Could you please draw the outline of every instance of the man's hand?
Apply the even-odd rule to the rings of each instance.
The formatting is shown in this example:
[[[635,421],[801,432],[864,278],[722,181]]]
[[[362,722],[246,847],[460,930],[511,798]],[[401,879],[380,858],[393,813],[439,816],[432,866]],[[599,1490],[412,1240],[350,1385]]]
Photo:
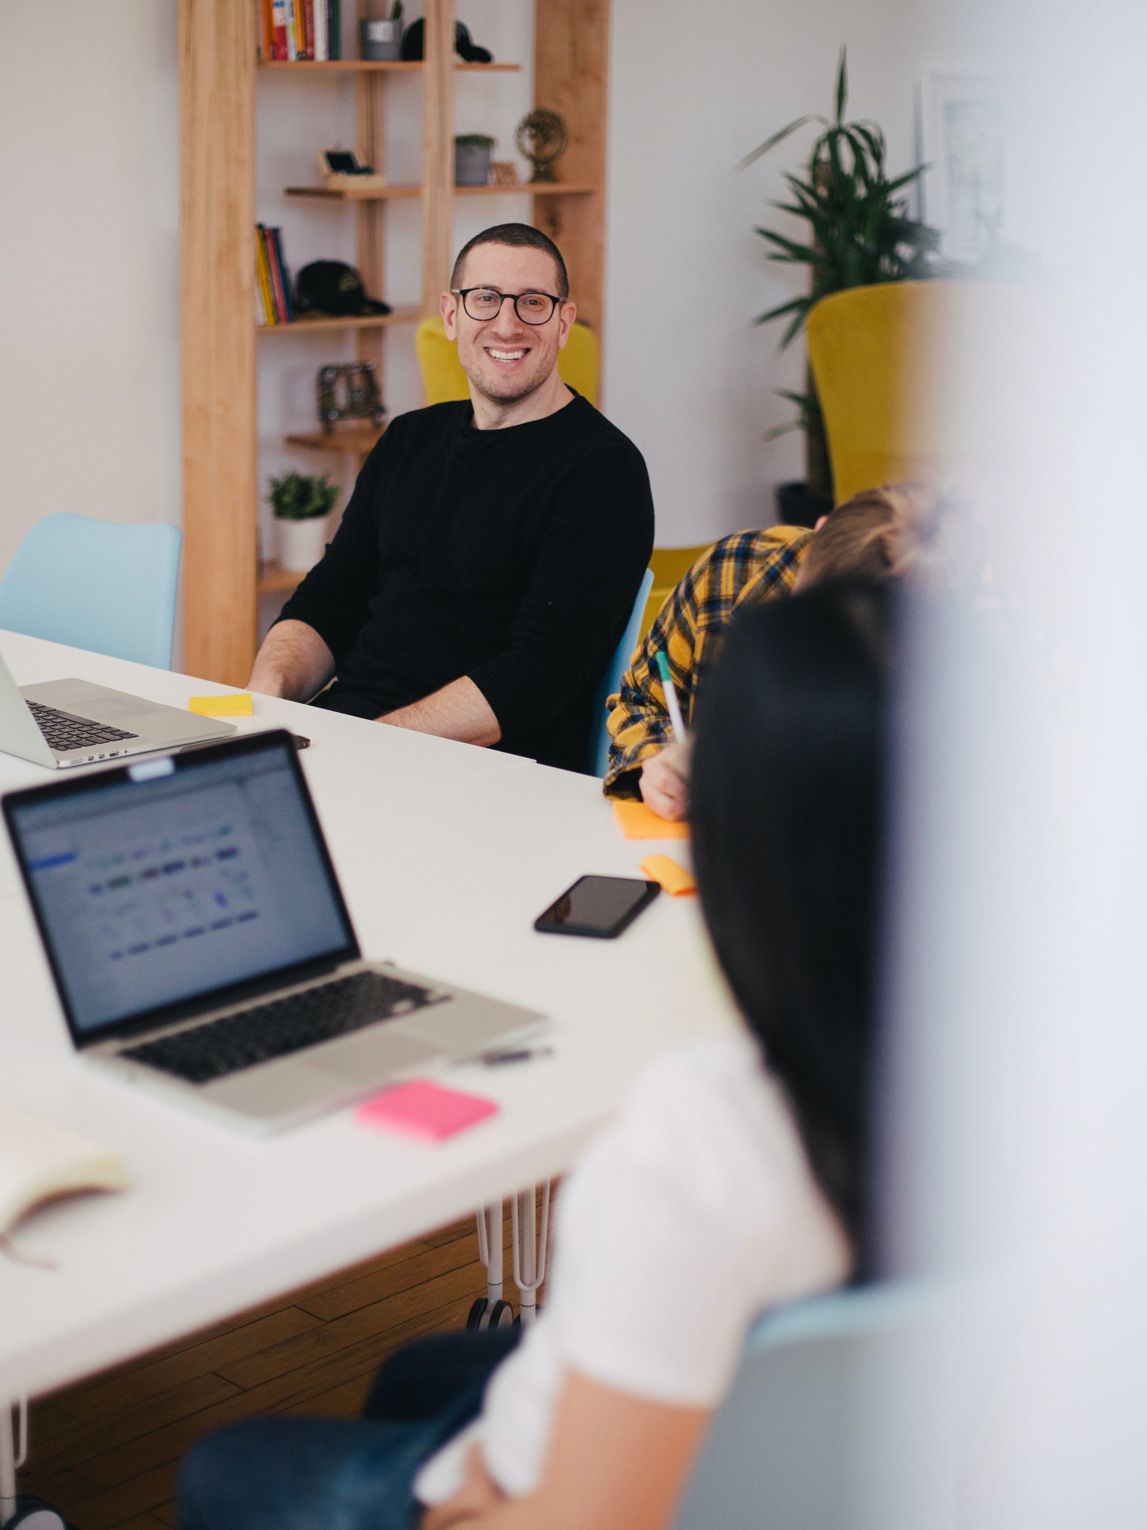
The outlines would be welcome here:
[[[465,1474],[463,1484],[451,1498],[442,1504],[428,1508],[422,1518],[419,1530],[449,1530],[454,1527],[479,1518],[505,1501],[505,1496],[487,1472],[479,1445],[470,1446],[465,1459]]]
[[[307,702],[322,689],[334,673],[336,660],[325,642],[307,623],[290,619],[277,624],[268,635],[257,656],[246,688],[259,694]]]
[[[682,820],[687,816],[689,804],[689,747],[674,742],[642,763],[639,781],[639,787],[642,798],[649,808],[661,818],[673,822]]]

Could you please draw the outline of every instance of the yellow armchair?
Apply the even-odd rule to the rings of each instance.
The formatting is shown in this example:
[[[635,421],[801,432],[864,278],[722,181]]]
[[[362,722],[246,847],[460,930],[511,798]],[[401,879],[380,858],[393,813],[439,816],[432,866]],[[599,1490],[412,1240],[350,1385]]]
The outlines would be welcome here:
[[[838,504],[861,490],[889,482],[936,478],[971,466],[968,424],[982,409],[974,359],[989,352],[978,340],[999,322],[1010,300],[1007,289],[986,283],[937,280],[888,283],[845,290],[822,299],[808,314],[808,355],[824,417],[834,483],[834,498]]]

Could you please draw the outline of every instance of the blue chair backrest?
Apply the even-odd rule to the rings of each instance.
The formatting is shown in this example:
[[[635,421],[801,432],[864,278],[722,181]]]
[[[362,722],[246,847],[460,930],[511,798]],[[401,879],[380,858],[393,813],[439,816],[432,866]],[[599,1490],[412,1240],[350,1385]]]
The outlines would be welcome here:
[[[718,1413],[674,1523],[674,1530],[923,1530],[948,1530],[956,1524],[956,1463],[967,1442],[967,1337],[950,1306],[922,1287],[889,1285],[858,1288],[800,1302],[764,1317],[749,1337],[734,1388]]]
[[[0,583],[0,627],[74,646],[163,668],[170,667],[174,634],[182,533],[167,523],[115,523],[60,511],[42,519],[30,529],[18,547]]]
[[[619,689],[621,679],[637,645],[646,602],[653,582],[653,571],[647,568],[637,593],[630,617],[593,698],[593,712],[594,724],[585,769],[588,774],[604,777],[608,762],[609,736],[606,724],[606,702],[608,697]]]

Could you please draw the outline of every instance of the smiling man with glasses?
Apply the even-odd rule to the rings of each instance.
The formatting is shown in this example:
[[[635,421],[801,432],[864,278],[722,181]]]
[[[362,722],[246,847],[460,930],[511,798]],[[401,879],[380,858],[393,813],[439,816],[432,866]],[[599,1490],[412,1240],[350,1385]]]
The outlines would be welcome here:
[[[364,466],[335,538],[282,612],[256,659],[248,687],[389,724],[527,755],[545,763],[580,769],[597,719],[591,716],[592,696],[627,620],[653,545],[653,506],[643,457],[626,437],[560,379],[557,361],[576,315],[563,256],[544,233],[521,223],[487,229],[462,248],[439,305],[468,381],[470,397],[396,417]]]

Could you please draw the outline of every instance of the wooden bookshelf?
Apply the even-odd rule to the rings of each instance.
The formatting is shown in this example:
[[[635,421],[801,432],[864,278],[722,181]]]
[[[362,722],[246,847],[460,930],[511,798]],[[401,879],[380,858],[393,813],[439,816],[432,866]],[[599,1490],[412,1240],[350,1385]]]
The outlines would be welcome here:
[[[533,100],[562,114],[570,132],[557,183],[472,187],[453,186],[454,82],[461,75],[521,72],[522,63],[466,64],[454,57],[455,0],[424,0],[426,56],[422,61],[263,62],[256,57],[257,0],[179,0],[184,583],[184,667],[192,674],[227,683],[245,684],[255,650],[259,593],[289,591],[299,577],[256,562],[259,486],[256,356],[257,336],[296,337],[306,332],[353,332],[360,360],[374,362],[383,391],[386,344],[410,343],[397,329],[435,311],[452,263],[454,197],[529,196],[527,218],[557,241],[567,260],[580,315],[602,335],[603,242],[609,0],[535,0]],[[421,78],[421,176],[418,184],[393,186],[361,196],[306,186],[287,187],[284,194],[342,204],[356,224],[355,262],[371,295],[386,296],[383,223],[389,201],[418,199],[422,214],[421,303],[384,316],[305,318],[283,326],[253,324],[257,83],[285,74],[344,77],[356,100],[357,148],[363,161],[385,170],[383,111],[388,77],[415,74]],[[323,451],[318,431],[289,436],[292,445]]]

